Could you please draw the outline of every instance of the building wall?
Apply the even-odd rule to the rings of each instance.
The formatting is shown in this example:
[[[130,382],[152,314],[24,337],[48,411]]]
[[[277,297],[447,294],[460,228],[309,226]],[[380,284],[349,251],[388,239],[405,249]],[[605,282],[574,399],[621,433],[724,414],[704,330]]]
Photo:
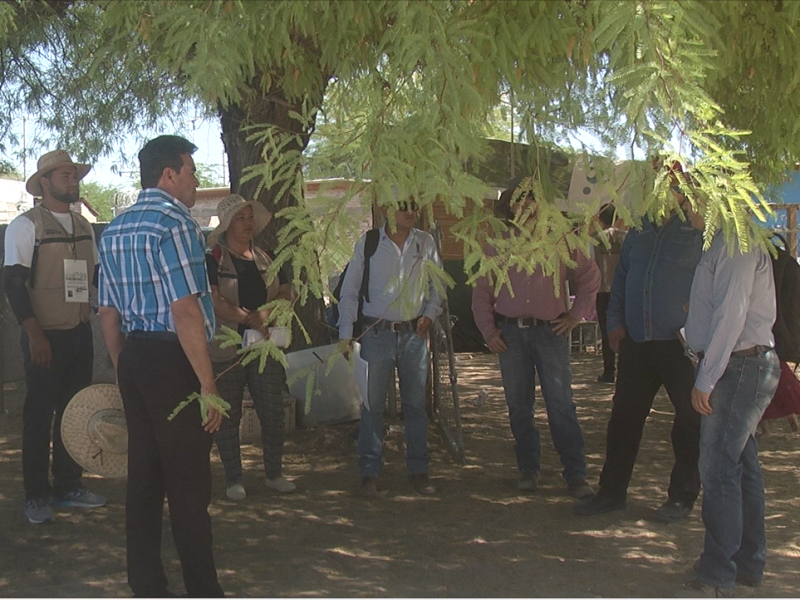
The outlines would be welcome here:
[[[8,224],[17,216],[21,214],[33,206],[33,198],[25,189],[25,182],[5,179],[0,179],[0,224]]]

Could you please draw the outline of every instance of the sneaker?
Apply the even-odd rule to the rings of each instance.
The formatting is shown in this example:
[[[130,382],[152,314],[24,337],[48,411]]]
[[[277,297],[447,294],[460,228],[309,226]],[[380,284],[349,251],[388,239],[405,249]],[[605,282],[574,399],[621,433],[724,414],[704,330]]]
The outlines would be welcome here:
[[[375,477],[364,476],[361,480],[361,484],[359,488],[358,495],[365,498],[374,498],[378,496],[377,485],[377,478]]]
[[[530,472],[521,472],[517,485],[517,490],[525,492],[535,492],[538,488],[538,474]]]
[[[607,383],[611,384],[615,383],[615,377],[614,373],[603,373],[597,377],[597,382],[602,383]]]
[[[436,487],[431,483],[427,473],[409,474],[409,480],[417,493],[424,495],[432,495],[436,493]]]
[[[37,524],[52,523],[54,520],[54,515],[46,499],[40,498],[26,501],[25,509],[24,513],[28,520],[32,524]]]
[[[616,496],[603,491],[602,487],[599,492],[588,500],[578,504],[574,507],[574,511],[577,515],[588,516],[606,513],[619,510],[624,510],[626,507],[626,496]]]
[[[50,506],[63,507],[71,507],[94,508],[104,506],[107,502],[107,498],[89,491],[86,488],[82,487],[76,490],[53,496],[50,501]]]
[[[296,489],[296,485],[292,482],[285,479],[281,476],[276,477],[278,478],[270,479],[266,479],[265,484],[269,489],[276,491],[280,493],[287,493],[292,492]]]
[[[761,577],[756,576],[743,573],[737,571],[735,582],[740,585],[748,587],[757,588],[761,586],[762,581]],[[695,574],[699,573],[701,559],[697,559],[693,564],[693,570]]]
[[[721,588],[702,582],[698,578],[687,583],[676,593],[676,597],[689,598],[731,598],[735,597],[735,588]]]
[[[242,484],[238,483],[227,486],[226,495],[228,499],[235,501],[241,501],[246,499],[246,491]]]
[[[665,503],[660,506],[655,512],[655,520],[666,523],[670,523],[679,521],[684,519],[690,514],[694,504],[681,501],[668,499]]]
[[[589,486],[584,478],[576,478],[567,483],[567,488],[571,495],[576,498],[582,500],[588,499],[594,497],[595,494],[592,488]]]

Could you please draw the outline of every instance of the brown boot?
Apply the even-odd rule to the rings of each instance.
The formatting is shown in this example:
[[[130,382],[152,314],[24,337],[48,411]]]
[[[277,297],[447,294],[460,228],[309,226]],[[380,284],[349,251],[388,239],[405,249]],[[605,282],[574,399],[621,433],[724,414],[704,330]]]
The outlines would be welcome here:
[[[413,474],[409,476],[409,480],[417,493],[424,495],[432,495],[436,493],[436,487],[432,485],[428,476],[427,473],[421,473],[417,474]]]

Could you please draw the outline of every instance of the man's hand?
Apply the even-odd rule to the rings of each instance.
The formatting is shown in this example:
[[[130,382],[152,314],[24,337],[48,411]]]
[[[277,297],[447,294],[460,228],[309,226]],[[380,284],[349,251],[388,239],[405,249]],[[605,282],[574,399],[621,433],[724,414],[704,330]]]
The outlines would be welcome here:
[[[338,343],[338,349],[342,354],[345,360],[349,362],[349,357],[352,347],[353,343],[353,339],[340,339]]]
[[[581,322],[567,313],[566,313],[550,321],[553,326],[553,331],[558,335],[569,336],[573,329]]]
[[[621,341],[627,336],[627,331],[625,327],[620,327],[608,332],[609,346],[614,353],[619,354],[619,350]]]
[[[497,329],[488,337],[486,344],[490,351],[496,354],[505,352],[508,348],[503,339],[501,330]]]
[[[694,387],[693,388],[691,394],[692,407],[700,414],[706,416],[711,415],[713,411],[710,402],[710,393],[703,392]]]
[[[433,322],[431,318],[423,316],[418,319],[417,323],[416,334],[419,337],[427,337],[428,333]]]
[[[206,419],[203,421],[202,426],[206,432],[211,433],[218,431],[222,423],[223,415],[211,406],[208,406]],[[210,386],[201,388],[201,395],[211,395],[220,396],[215,384],[214,383]]]
[[[51,368],[52,354],[51,347],[49,341],[41,330],[36,333],[28,333],[30,355],[32,363],[40,367],[47,369]]]

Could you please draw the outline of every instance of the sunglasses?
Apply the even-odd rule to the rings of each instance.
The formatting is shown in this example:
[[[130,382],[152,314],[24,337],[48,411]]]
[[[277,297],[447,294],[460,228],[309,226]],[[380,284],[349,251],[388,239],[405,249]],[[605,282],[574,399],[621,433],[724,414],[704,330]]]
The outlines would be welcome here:
[[[397,203],[397,210],[404,212],[415,212],[419,210],[419,208],[416,202],[412,201],[410,202],[402,201]]]

